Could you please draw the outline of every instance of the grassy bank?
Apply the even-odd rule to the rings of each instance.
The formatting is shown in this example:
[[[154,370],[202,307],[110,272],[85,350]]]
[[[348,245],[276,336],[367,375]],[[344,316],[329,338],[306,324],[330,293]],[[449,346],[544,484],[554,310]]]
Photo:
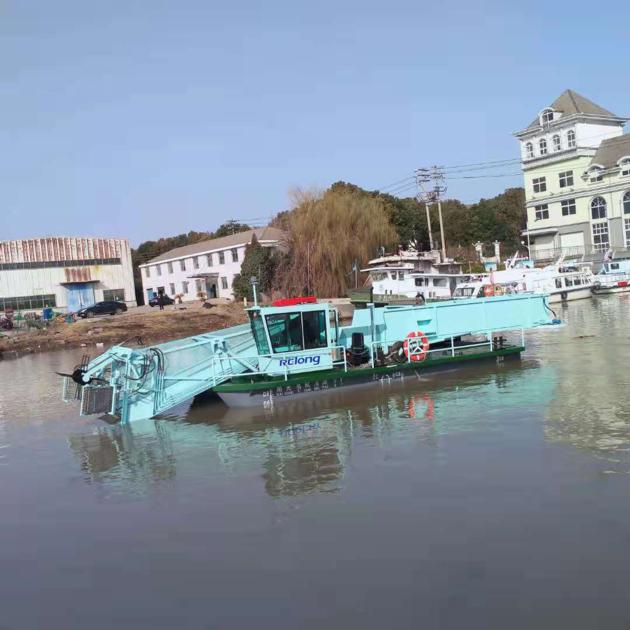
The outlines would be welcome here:
[[[140,337],[145,345],[153,344],[224,328],[246,322],[246,315],[241,304],[221,304],[209,309],[201,308],[198,304],[174,307],[169,305],[163,312],[156,309],[133,309],[125,314],[77,321],[71,324],[63,322],[54,322],[45,329],[15,332],[0,337],[0,356],[14,356],[28,353],[78,347],[95,348],[97,343],[103,349],[135,337]]]

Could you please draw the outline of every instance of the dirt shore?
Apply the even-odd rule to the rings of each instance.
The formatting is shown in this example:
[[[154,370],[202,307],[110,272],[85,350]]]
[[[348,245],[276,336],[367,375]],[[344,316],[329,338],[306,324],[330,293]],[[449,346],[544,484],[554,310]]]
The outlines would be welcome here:
[[[69,324],[62,322],[55,322],[45,329],[14,333],[0,337],[0,357],[8,357],[35,352],[47,351],[78,347],[95,348],[98,344],[99,351],[132,338],[140,337],[144,345],[157,343],[220,329],[246,322],[247,318],[241,303],[216,305],[209,309],[203,308],[198,304],[181,306],[169,306],[164,311],[139,309],[132,309],[126,314],[82,320]]]

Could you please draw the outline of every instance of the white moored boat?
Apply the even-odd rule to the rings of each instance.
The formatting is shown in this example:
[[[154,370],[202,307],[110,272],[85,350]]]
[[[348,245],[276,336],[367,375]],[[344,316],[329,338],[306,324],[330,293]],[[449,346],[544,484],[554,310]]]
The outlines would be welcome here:
[[[504,270],[478,276],[469,283],[459,285],[454,294],[454,298],[487,297],[492,295],[528,292],[549,294],[549,304],[587,298],[591,297],[595,278],[589,265],[581,263],[564,263],[562,259],[552,265],[541,268],[532,268],[527,261],[520,261],[513,259],[505,263],[508,267]]]
[[[630,259],[621,259],[619,260],[609,260],[604,262],[601,270],[594,277],[595,282],[593,288],[593,293],[597,295],[605,294],[626,292],[630,291]]]
[[[393,254],[385,254],[369,261],[368,266],[360,271],[369,273],[368,282],[372,285],[374,302],[391,302],[394,298],[412,300],[418,298],[430,300],[450,299],[455,289],[460,285],[470,280],[470,274],[463,274],[461,264],[450,258],[442,260],[438,251],[420,252],[414,249],[410,249]]]

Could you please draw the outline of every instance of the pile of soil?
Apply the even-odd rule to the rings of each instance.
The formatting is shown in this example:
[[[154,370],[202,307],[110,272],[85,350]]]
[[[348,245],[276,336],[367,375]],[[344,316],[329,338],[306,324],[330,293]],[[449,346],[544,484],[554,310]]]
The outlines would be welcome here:
[[[148,345],[221,329],[247,322],[247,316],[242,304],[220,304],[209,309],[203,308],[198,305],[171,306],[162,311],[156,309],[148,310],[133,309],[124,314],[83,320],[70,324],[58,320],[44,329],[18,333],[0,337],[0,357],[5,356],[73,347],[93,347],[97,344],[104,349],[117,344],[140,337],[143,344]]]

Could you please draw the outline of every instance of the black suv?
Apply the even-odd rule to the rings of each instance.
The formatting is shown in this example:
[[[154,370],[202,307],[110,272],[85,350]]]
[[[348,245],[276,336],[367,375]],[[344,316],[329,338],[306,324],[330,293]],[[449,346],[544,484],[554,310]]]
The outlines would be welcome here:
[[[127,311],[127,306],[124,302],[114,301],[102,301],[81,309],[77,312],[77,316],[84,318],[90,318],[99,315],[112,314],[110,315],[120,314]]]
[[[163,305],[171,305],[175,303],[175,302],[172,298],[165,294],[163,296],[162,294]],[[149,306],[152,307],[159,306],[159,296],[158,296],[151,298],[149,301]]]

